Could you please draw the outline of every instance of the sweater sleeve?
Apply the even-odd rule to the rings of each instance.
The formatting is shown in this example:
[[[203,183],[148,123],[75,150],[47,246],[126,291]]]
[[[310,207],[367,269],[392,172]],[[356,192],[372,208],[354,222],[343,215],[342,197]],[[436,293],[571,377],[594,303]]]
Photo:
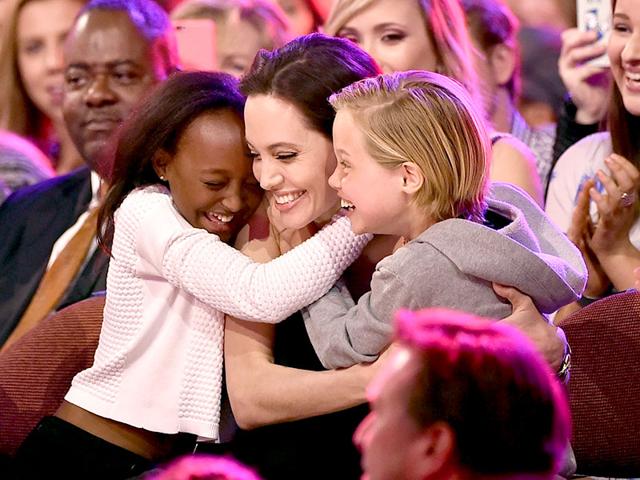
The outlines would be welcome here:
[[[371,280],[371,291],[363,295],[355,305],[347,290],[339,285],[334,286],[327,294],[314,303],[302,310],[305,324],[310,340],[322,364],[329,369],[348,367],[358,363],[374,361],[385,347],[391,342],[394,313],[401,308],[415,308],[412,290],[391,270],[378,266]]]
[[[273,323],[280,321],[321,296],[332,286],[346,268],[358,257],[371,236],[353,234],[348,218],[340,217],[305,242],[278,258],[263,264],[255,262],[234,248],[221,241],[218,236],[190,226],[171,205],[169,196],[166,201],[146,214],[138,230],[136,245],[138,253],[147,266],[151,265],[158,270],[159,275],[178,288],[182,289],[211,307],[236,317],[258,322]]]

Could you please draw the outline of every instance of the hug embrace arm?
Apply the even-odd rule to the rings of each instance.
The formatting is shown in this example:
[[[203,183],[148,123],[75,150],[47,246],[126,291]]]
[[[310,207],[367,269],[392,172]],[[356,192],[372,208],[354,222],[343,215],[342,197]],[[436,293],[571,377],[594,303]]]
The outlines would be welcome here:
[[[338,218],[317,234],[283,256],[264,264],[257,263],[211,234],[201,229],[192,228],[173,207],[169,195],[162,192],[145,193],[158,196],[149,212],[145,214],[143,227],[138,230],[139,237],[136,241],[140,258],[140,271],[152,271],[149,266],[154,266],[158,274],[211,307],[235,316],[260,322],[276,323],[323,295],[359,254],[370,237],[353,235],[348,218]]]

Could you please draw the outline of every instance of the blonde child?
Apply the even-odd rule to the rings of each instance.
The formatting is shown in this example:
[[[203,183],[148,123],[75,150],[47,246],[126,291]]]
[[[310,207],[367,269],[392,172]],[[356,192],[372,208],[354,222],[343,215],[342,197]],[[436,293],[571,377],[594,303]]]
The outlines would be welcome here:
[[[393,313],[401,307],[415,309],[435,306],[453,308],[492,318],[504,318],[511,313],[510,306],[501,302],[491,287],[492,282],[511,285],[530,296],[540,311],[548,313],[577,298],[585,286],[586,270],[580,254],[525,192],[509,184],[487,184],[490,144],[482,117],[474,108],[470,97],[460,84],[442,75],[420,71],[411,71],[384,75],[360,81],[331,96],[330,101],[337,111],[334,127],[334,144],[338,165],[329,182],[338,191],[356,234],[365,232],[401,236],[406,244],[378,264],[371,282],[371,291],[354,303],[345,289],[337,288],[306,309],[306,327],[317,354],[327,369],[373,360],[390,341]]]

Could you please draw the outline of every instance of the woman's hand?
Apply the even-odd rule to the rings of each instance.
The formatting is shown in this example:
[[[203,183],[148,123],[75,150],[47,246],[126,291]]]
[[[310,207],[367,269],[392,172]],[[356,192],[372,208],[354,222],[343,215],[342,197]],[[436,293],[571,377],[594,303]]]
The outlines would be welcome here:
[[[512,314],[501,321],[517,328],[527,335],[550,365],[556,372],[561,366],[564,356],[566,340],[563,330],[549,323],[546,318],[542,316],[535,306],[531,298],[514,288],[493,283],[493,288],[497,295],[507,300],[512,306]]]
[[[597,35],[594,31],[585,32],[573,28],[564,31],[562,35],[562,47],[558,63],[560,76],[577,109],[575,121],[580,124],[591,124],[598,123],[606,114],[609,94],[610,74],[607,69],[590,65],[586,63],[589,59],[594,58],[606,52],[606,45],[596,42]]]
[[[611,176],[600,170],[596,174],[605,191],[601,193],[595,187],[590,187],[589,191],[590,197],[596,205],[598,210],[598,221],[592,228],[589,246],[602,262],[603,256],[625,252],[632,246],[629,239],[629,231],[637,218],[637,193],[640,188],[640,173],[636,167],[620,155],[613,154],[604,161],[611,172]]]
[[[578,195],[577,201],[572,216],[571,223],[567,232],[567,236],[578,248],[582,253],[588,272],[588,278],[585,290],[584,295],[591,298],[598,298],[607,291],[611,283],[600,262],[597,256],[591,249],[590,242],[593,228],[589,210],[590,200],[590,192],[595,186],[595,182],[592,178],[584,182]]]
[[[602,193],[592,186],[589,187],[590,198],[596,204],[599,217],[595,224],[590,224],[588,235],[588,246],[597,258],[598,262],[615,288],[619,290],[625,290],[634,286],[634,281],[633,269],[640,264],[640,253],[629,240],[629,232],[636,221],[638,216],[638,204],[637,199],[640,188],[640,171],[622,156],[613,154],[605,160],[610,174],[601,171],[597,171],[597,176],[604,189]]]

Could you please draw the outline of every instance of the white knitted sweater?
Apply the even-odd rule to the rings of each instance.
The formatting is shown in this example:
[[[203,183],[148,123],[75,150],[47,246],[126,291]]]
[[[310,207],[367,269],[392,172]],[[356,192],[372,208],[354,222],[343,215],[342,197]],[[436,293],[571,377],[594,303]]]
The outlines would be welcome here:
[[[347,218],[340,218],[301,245],[275,260],[265,264],[257,264],[207,231],[192,228],[174,208],[168,189],[158,186],[138,189],[129,194],[116,213],[116,226],[107,281],[107,294],[102,328],[93,366],[76,375],[65,398],[72,403],[98,415],[152,431],[164,433],[185,432],[212,439],[218,439],[223,357],[224,312],[255,321],[277,322],[310,303],[326,292],[346,268],[360,253],[369,237],[353,235]]]

